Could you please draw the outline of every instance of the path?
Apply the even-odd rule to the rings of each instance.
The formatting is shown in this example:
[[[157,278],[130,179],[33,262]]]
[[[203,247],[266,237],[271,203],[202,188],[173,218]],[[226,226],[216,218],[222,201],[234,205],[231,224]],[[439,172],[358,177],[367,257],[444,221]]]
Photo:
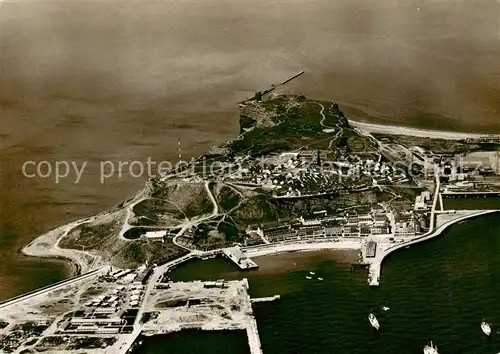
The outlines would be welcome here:
[[[194,250],[183,245],[178,242],[178,238],[183,235],[185,231],[194,226],[202,222],[213,218],[217,216],[219,212],[219,208],[217,203],[210,189],[210,181],[206,181],[204,185],[208,196],[213,205],[213,209],[211,214],[207,216],[199,218],[194,218],[186,221],[181,224],[181,228],[179,232],[173,237],[173,243],[177,246],[190,251]]]

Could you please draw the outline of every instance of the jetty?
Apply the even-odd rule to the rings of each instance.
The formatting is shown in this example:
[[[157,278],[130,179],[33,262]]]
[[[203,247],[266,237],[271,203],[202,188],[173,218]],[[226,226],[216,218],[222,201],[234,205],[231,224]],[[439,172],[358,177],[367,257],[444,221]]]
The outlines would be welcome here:
[[[250,299],[251,303],[267,302],[271,302],[275,301],[280,300],[280,295],[275,295],[273,296],[257,298]]]
[[[263,354],[261,343],[258,331],[257,323],[254,317],[250,322],[248,326],[246,327],[247,337],[250,350],[250,354]]]
[[[234,246],[236,247],[224,248],[222,251],[225,256],[236,264],[239,269],[242,270],[256,269],[258,266],[255,262],[245,255],[238,246]]]
[[[478,197],[479,196],[496,196],[500,197],[500,191],[451,191],[447,190],[440,193],[443,195],[447,197],[448,198],[457,198],[474,196]]]
[[[463,211],[450,211],[450,213],[458,214],[457,217],[447,221],[441,225],[425,234],[397,244],[392,244],[386,248],[380,248],[374,258],[368,257],[366,253],[363,256],[363,263],[369,265],[368,278],[368,282],[369,286],[379,286],[380,283],[381,267],[383,260],[391,253],[399,249],[431,239],[439,235],[450,226],[454,224],[467,219],[492,213],[499,212],[500,210],[486,210],[476,211],[465,210]]]

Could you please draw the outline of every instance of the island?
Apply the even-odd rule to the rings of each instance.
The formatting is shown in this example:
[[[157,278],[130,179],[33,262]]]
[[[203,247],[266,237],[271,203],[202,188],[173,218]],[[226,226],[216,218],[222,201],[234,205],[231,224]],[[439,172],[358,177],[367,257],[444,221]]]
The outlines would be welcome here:
[[[258,256],[283,252],[329,249],[359,250],[359,265],[368,268],[368,285],[379,286],[383,259],[393,251],[433,238],[455,222],[500,210],[500,136],[429,131],[402,127],[389,127],[351,121],[344,114],[337,103],[310,99],[304,96],[276,94],[273,87],[239,103],[241,132],[239,136],[190,161],[181,161],[173,168],[150,180],[135,197],[106,212],[58,227],[37,238],[22,250],[28,256],[66,258],[74,264],[75,273],[72,278],[0,303],[0,351],[22,353],[71,350],[75,352],[127,353],[141,337],[188,329],[246,331],[250,353],[262,353],[257,326],[252,310],[252,302],[279,300],[279,295],[268,298],[250,299],[248,281],[172,282],[167,275],[171,269],[193,258],[225,257],[242,271],[258,268]],[[460,202],[467,196],[492,202],[476,208]]]

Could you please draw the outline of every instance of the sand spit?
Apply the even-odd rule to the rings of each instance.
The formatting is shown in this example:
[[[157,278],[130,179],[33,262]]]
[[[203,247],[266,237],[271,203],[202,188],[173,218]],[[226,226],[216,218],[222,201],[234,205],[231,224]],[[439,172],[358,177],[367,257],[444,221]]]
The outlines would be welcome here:
[[[411,136],[433,138],[453,140],[458,140],[471,138],[474,139],[488,137],[499,137],[499,135],[470,133],[465,133],[446,131],[431,130],[399,126],[373,124],[360,122],[349,120],[349,124],[362,132],[373,133],[384,133],[396,135],[406,135]]]
[[[148,192],[148,183],[145,188],[141,189],[136,195],[119,208],[109,211],[100,213],[90,217],[74,221],[56,228],[36,238],[21,250],[22,253],[28,256],[62,259],[68,260],[73,268],[73,276],[86,273],[107,264],[97,252],[64,248],[59,247],[59,244],[66,235],[77,226],[87,223],[104,223],[107,221],[116,219],[117,215],[126,211],[139,201],[143,199]]]
[[[58,227],[38,237],[22,249],[22,253],[29,256],[55,258],[60,259],[65,259],[70,261],[73,267],[73,276],[86,273],[91,270],[94,269],[99,262],[100,257],[87,251],[60,248],[58,245],[61,239],[71,230],[79,225],[87,222],[91,219],[82,219],[77,221]]]

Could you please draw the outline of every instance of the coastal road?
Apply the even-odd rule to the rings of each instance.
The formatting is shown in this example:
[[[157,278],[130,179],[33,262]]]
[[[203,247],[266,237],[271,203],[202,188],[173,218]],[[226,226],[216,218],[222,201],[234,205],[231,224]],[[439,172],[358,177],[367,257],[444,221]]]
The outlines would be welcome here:
[[[60,282],[34,291],[27,294],[24,294],[14,298],[7,300],[0,304],[0,309],[13,305],[17,303],[31,299],[35,297],[43,295],[53,291],[58,290],[84,280],[86,280],[91,277],[97,276],[105,270],[107,269],[107,267],[103,267],[78,276],[73,278],[68,279]]]

